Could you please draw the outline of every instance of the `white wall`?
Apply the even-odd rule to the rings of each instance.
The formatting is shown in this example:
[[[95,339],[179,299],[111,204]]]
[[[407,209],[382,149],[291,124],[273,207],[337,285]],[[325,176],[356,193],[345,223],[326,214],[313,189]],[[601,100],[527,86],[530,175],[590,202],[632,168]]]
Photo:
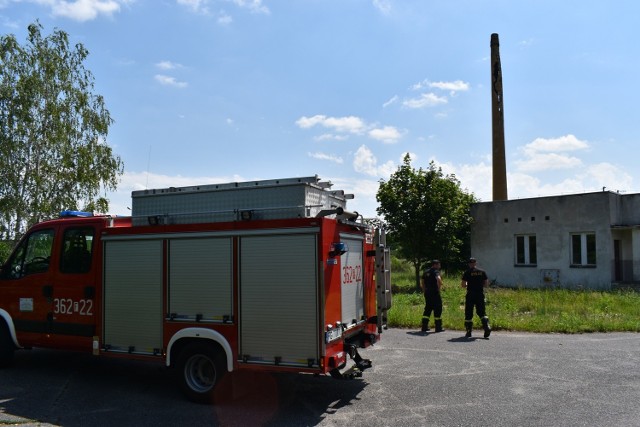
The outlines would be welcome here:
[[[558,279],[558,286],[570,288],[610,289],[614,274],[612,226],[634,227],[640,224],[640,194],[623,195],[607,192],[478,203],[473,205],[471,212],[474,222],[472,226],[471,241],[472,254],[486,271],[491,280],[496,280],[498,284],[506,286],[538,287],[545,286],[543,279],[545,272]],[[596,234],[596,267],[571,267],[571,233],[586,232]],[[515,235],[535,234],[537,247],[537,264],[533,266],[515,266]],[[634,230],[632,242],[624,241],[623,248],[633,248],[630,261],[635,271],[640,271],[640,236]],[[630,233],[623,233],[629,239]]]

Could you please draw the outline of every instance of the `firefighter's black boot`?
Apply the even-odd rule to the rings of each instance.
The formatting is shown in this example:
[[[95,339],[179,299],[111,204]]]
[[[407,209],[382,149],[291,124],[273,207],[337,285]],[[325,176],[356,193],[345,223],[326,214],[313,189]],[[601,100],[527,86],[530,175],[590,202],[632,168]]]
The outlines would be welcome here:
[[[429,318],[427,317],[423,317],[422,320],[422,325],[421,330],[422,332],[426,332],[430,331],[429,324]]]
[[[442,320],[440,319],[435,319],[435,331],[436,333],[441,332],[445,331],[444,330],[442,327]]]
[[[465,336],[466,338],[470,338],[472,335],[473,322],[465,320],[464,325],[465,323],[465,328],[466,332]]]
[[[491,333],[491,328],[489,322],[489,318],[485,316],[485,317],[482,318],[482,323],[484,331],[484,338],[489,338],[489,337]]]

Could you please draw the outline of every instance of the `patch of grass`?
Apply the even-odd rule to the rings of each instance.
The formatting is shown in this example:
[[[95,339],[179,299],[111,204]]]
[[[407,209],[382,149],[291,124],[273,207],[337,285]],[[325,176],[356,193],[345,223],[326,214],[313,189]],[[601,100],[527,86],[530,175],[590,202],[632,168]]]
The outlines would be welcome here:
[[[640,293],[631,290],[598,291],[555,289],[530,289],[490,288],[485,290],[487,314],[494,330],[522,331],[548,333],[574,333],[623,331],[640,332]],[[392,271],[392,281],[394,285],[393,306],[389,312],[389,326],[419,329],[424,305],[424,296],[415,289],[415,281],[412,271],[402,271],[396,276]],[[445,329],[464,329],[464,302],[466,290],[460,287],[460,274],[443,275],[444,289],[441,294],[443,299],[443,324]],[[474,327],[480,328],[480,319],[474,314]]]

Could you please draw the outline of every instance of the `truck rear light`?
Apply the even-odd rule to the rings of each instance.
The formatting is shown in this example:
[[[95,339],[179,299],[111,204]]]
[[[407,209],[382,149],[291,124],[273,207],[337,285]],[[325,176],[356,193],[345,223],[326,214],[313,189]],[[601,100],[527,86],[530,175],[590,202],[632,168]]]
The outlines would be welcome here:
[[[92,354],[97,356],[98,354],[99,356],[99,337],[97,336],[93,336],[92,349]]]

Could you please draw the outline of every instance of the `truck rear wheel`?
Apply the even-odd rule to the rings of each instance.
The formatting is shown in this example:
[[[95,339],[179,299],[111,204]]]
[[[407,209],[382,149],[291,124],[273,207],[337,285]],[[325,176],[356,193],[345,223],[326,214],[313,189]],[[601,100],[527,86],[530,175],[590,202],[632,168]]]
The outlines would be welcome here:
[[[227,371],[224,351],[218,347],[210,343],[197,341],[189,344],[178,354],[177,364],[181,388],[189,400],[199,403],[213,403],[215,389]]]
[[[3,368],[9,366],[13,360],[15,348],[13,341],[11,338],[7,325],[4,321],[0,320],[0,368]]]

